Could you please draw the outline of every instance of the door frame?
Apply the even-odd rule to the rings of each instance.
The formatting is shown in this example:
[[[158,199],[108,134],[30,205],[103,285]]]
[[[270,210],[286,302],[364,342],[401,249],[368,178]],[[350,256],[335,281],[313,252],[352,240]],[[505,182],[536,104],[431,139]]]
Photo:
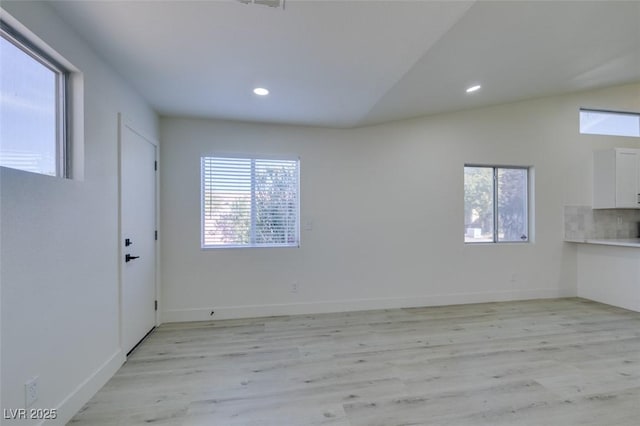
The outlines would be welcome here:
[[[117,231],[118,247],[117,251],[118,255],[118,304],[119,308],[118,317],[119,346],[126,359],[123,344],[124,334],[123,330],[124,326],[123,285],[123,260],[125,255],[124,244],[124,236],[122,224],[122,189],[123,185],[122,168],[122,152],[123,136],[125,128],[133,132],[151,144],[155,147],[155,160],[157,165],[159,162],[159,145],[158,141],[145,135],[144,133],[140,132],[129,118],[122,113],[118,113],[118,140],[117,145],[118,167],[118,218]],[[160,246],[160,236],[158,231],[158,236],[154,243],[155,278],[154,282],[155,298],[158,304],[154,314],[154,326],[160,325],[160,290],[159,286],[160,280],[160,264],[159,260]],[[160,224],[159,209],[160,194],[159,193],[159,176],[158,169],[156,169],[155,178],[155,229],[158,230]]]

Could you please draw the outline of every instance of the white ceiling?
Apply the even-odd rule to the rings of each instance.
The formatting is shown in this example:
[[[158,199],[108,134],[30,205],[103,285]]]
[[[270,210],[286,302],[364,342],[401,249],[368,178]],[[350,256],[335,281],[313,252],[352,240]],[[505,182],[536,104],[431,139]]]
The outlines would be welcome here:
[[[640,81],[640,1],[357,1],[287,0],[285,10],[257,5],[245,5],[234,0],[198,1],[56,1],[50,2],[65,21],[141,93],[160,114],[337,127],[350,127],[629,82]],[[251,92],[255,86],[267,87],[272,93],[261,99]],[[481,90],[469,96],[464,89],[474,83],[482,84]]]

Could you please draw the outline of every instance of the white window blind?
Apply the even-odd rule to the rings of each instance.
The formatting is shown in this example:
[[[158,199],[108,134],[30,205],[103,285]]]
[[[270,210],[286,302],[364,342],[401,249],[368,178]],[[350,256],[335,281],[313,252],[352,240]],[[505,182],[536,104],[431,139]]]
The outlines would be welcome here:
[[[220,157],[201,157],[202,199],[202,248],[227,247],[290,247],[299,245],[299,159],[279,159]]]

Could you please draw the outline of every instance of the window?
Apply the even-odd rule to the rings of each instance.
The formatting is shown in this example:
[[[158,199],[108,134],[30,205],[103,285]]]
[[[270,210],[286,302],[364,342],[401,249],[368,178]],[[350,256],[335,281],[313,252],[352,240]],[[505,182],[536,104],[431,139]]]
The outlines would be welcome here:
[[[621,136],[640,137],[640,114],[638,113],[605,111],[599,110],[580,109],[580,133],[585,134],[591,134]]]
[[[0,166],[8,167],[53,176],[67,176],[66,158],[67,140],[66,88],[69,72],[4,21],[0,21],[0,56],[2,60],[2,70],[0,81]]]
[[[294,247],[299,245],[299,159],[279,159],[221,156],[221,157],[201,157],[202,205],[202,248],[233,247]]]
[[[529,239],[528,202],[529,172],[528,168],[518,167],[495,167],[467,165],[464,169],[464,210],[465,216],[464,233],[465,243],[527,242]]]

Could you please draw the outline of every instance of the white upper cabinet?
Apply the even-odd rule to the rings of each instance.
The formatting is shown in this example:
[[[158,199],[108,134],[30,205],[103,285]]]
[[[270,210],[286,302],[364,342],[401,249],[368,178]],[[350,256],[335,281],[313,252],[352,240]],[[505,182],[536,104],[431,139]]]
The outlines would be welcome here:
[[[620,148],[594,152],[593,209],[615,208],[627,208],[640,209],[640,149]]]

